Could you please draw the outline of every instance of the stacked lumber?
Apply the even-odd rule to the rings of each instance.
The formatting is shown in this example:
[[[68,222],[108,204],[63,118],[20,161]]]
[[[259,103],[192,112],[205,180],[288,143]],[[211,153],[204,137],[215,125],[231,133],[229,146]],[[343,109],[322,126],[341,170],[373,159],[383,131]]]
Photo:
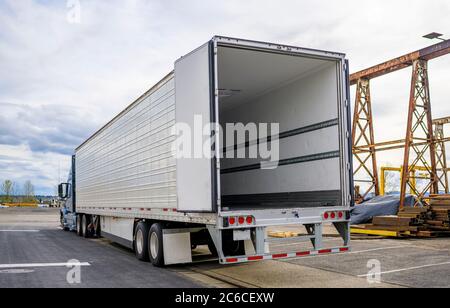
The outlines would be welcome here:
[[[407,207],[398,213],[398,217],[409,218],[413,219],[414,224],[417,225],[423,224],[427,219],[431,218],[428,207]]]
[[[383,230],[399,232],[418,232],[419,230],[421,220],[419,219],[420,214],[416,216],[412,217],[390,216],[386,216],[374,217],[372,225],[369,227],[374,230]]]
[[[430,204],[430,210],[431,218],[425,221],[426,226],[427,224],[428,229],[438,231],[445,231],[450,232],[450,195],[438,195],[440,196],[435,196],[431,199]]]
[[[388,216],[374,217],[372,224],[361,226],[364,230],[384,231],[395,232],[397,237],[427,237],[450,236],[450,195],[431,195],[430,198],[429,206],[425,207],[406,207],[399,212],[397,216]]]

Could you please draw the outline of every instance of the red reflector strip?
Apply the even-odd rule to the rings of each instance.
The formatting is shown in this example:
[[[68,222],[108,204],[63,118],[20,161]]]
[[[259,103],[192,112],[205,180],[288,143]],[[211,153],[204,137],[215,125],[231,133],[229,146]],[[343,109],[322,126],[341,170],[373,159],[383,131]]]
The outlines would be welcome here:
[[[321,250],[320,249],[319,254],[332,253],[332,250],[330,249],[323,249],[325,250]]]
[[[276,254],[272,256],[273,259],[282,258],[287,258],[288,256],[288,254]]]
[[[311,254],[311,252],[307,251],[303,252],[298,252],[297,251],[296,256],[300,257],[301,256],[307,256]]]
[[[236,263],[247,262],[267,260],[301,257],[318,255],[319,254],[331,254],[335,253],[346,252],[351,249],[348,247],[340,247],[342,248],[325,249],[317,251],[315,250],[311,251],[307,251],[292,253],[286,253],[269,255],[259,256],[253,256],[241,258],[228,258],[223,261],[225,263]]]
[[[262,256],[251,256],[253,257],[248,257],[248,261],[255,261],[262,260],[265,258]]]

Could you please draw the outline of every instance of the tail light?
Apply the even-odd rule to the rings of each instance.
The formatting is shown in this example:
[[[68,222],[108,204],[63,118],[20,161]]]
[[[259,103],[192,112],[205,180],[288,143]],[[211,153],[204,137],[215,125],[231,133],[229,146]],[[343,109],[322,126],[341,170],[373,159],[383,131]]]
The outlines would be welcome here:
[[[341,211],[337,212],[325,212],[323,215],[324,220],[334,220],[338,219],[341,220],[345,218],[345,212]]]
[[[245,218],[243,217],[239,217],[238,219],[239,225],[243,225],[245,222]]]
[[[253,216],[241,216],[237,217],[228,217],[227,219],[229,227],[230,226],[237,226],[235,225],[244,226],[250,226],[254,224],[255,220]]]

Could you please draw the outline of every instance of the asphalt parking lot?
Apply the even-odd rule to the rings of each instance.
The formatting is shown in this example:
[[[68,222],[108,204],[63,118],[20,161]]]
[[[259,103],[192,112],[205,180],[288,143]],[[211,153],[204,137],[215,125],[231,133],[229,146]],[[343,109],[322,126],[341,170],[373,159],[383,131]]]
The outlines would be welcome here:
[[[132,252],[103,239],[94,239],[86,240],[59,228],[57,209],[0,209],[0,287],[112,287],[127,287],[214,288],[247,287],[251,288],[302,287],[360,287],[364,288],[383,287],[450,287],[450,239],[397,240],[383,239],[361,239],[352,241],[352,251],[344,254],[316,256],[280,261],[272,261],[226,266],[219,265],[216,261],[201,262],[196,264],[159,269],[136,260]],[[74,261],[80,262],[80,283],[72,281],[79,276],[73,274]],[[338,246],[337,239],[330,237],[325,239],[325,245],[331,247]],[[291,249],[287,243],[274,248],[281,250]],[[373,265],[378,266],[378,275],[372,275]],[[196,253],[202,255],[202,247]]]

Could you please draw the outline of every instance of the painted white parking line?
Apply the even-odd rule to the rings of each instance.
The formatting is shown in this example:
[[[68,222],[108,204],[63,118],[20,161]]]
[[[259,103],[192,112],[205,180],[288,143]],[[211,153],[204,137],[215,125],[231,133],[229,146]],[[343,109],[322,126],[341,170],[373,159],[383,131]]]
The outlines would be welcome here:
[[[426,265],[413,267],[401,269],[394,270],[382,272],[380,273],[381,275],[386,274],[396,273],[401,272],[415,270],[432,267],[444,266],[445,265],[450,265],[450,262],[442,262],[444,263],[439,263]],[[362,278],[366,277],[371,276],[374,274],[372,273],[373,274],[358,275],[358,277]]]
[[[0,230],[0,232],[7,232],[11,233],[15,232],[20,233],[37,233],[41,231],[39,230]]]
[[[31,268],[50,267],[66,267],[83,266],[81,267],[91,266],[91,264],[87,262],[67,262],[65,263],[38,263],[18,264],[0,264],[0,269],[8,269],[27,268]]]

